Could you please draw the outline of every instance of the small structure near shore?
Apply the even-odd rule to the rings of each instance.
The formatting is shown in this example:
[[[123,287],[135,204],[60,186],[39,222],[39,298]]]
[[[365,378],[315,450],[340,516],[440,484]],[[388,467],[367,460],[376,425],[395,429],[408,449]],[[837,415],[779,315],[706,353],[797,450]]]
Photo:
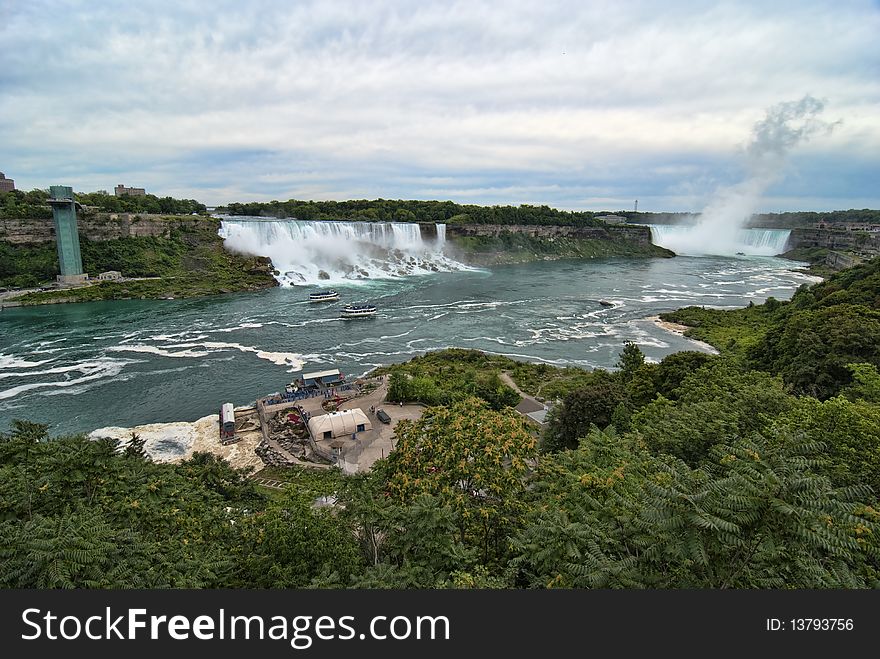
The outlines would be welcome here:
[[[289,390],[294,388],[299,389],[326,389],[340,385],[345,382],[345,376],[337,369],[332,369],[324,371],[308,373],[304,373],[300,378],[289,385]]]
[[[120,280],[122,277],[121,272],[117,271],[108,271],[100,273],[96,278],[101,281],[113,281]]]
[[[334,439],[338,437],[352,436],[357,433],[372,430],[372,423],[366,414],[359,407],[323,415],[315,416],[309,419],[308,423],[310,432],[315,439]]]
[[[242,439],[236,435],[235,418],[235,413],[232,403],[226,403],[221,406],[219,417],[220,441],[223,445],[235,443]]]

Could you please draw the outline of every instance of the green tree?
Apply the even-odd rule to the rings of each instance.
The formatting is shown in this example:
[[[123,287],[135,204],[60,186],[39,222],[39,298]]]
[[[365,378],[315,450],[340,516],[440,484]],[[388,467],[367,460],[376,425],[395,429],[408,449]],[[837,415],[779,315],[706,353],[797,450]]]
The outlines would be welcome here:
[[[381,467],[387,493],[392,500],[409,506],[420,495],[430,494],[452,510],[457,528],[457,538],[463,544],[477,549],[484,563],[497,559],[505,549],[505,537],[516,524],[520,514],[524,478],[536,456],[536,441],[521,416],[512,410],[493,411],[481,399],[469,398],[450,407],[429,407],[418,421],[400,421],[395,429],[394,450]]]
[[[850,363],[868,363],[880,366],[880,312],[861,306],[839,304],[815,310],[797,311],[768,331],[764,339],[751,353],[754,366],[781,374],[786,382],[797,392],[823,399],[833,396],[851,382],[851,374],[847,367]]]
[[[305,588],[324,573],[337,572],[342,585],[349,585],[352,574],[361,571],[360,552],[355,539],[348,526],[331,510],[314,508],[310,497],[289,487],[284,494],[276,499],[258,515],[247,516],[240,520],[241,530],[240,540],[234,550],[237,557],[233,584],[239,587],[254,588]]]
[[[624,346],[616,364],[619,369],[623,381],[627,382],[632,379],[635,375],[645,364],[645,357],[638,346],[633,341],[625,341]]]
[[[778,435],[790,435],[797,436],[824,446],[822,463],[817,464],[817,470],[829,477],[835,486],[869,485],[875,497],[880,496],[880,407],[860,401],[852,402],[840,396],[823,402],[807,397],[799,399],[794,407],[774,420],[771,432]]]
[[[880,403],[880,373],[878,373],[877,367],[872,364],[865,363],[847,364],[847,368],[851,373],[853,382],[842,389],[842,394],[851,400],[861,400],[870,403]]]
[[[715,361],[688,376],[677,389],[679,400],[671,401],[661,396],[633,416],[632,428],[654,452],[671,454],[695,467],[706,457],[712,446],[742,438],[769,425],[778,414],[790,408],[796,401],[785,393],[782,381],[765,373],[741,370],[723,362]]]
[[[673,400],[678,399],[678,389],[689,375],[718,358],[707,353],[692,351],[684,351],[670,354],[662,360],[655,371],[655,383],[657,391],[666,398]]]
[[[579,439],[587,435],[593,425],[604,430],[612,421],[612,416],[618,405],[625,402],[627,393],[618,375],[598,370],[593,372],[590,382],[570,392],[563,400],[562,404],[553,408],[544,437],[543,448],[548,451],[553,451],[576,447]]]
[[[564,452],[545,460],[532,488],[537,500],[523,530],[515,536],[513,565],[518,571],[520,584],[536,587],[673,588],[863,588],[876,582],[878,511],[863,504],[866,487],[835,490],[826,478],[812,474],[810,466],[821,446],[795,437],[756,436],[714,446],[709,460],[696,470],[670,456],[654,456],[632,438],[620,438],[612,431],[593,431],[577,450]]]

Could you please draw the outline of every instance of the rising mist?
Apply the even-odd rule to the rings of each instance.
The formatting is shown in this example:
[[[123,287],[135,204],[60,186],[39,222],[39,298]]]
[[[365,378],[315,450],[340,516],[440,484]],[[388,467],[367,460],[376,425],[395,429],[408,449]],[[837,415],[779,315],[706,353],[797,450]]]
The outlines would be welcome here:
[[[808,95],[799,100],[780,103],[768,109],[763,119],[755,124],[745,151],[746,176],[743,181],[719,190],[701,212],[695,226],[668,228],[660,238],[655,231],[655,242],[680,254],[694,255],[766,254],[766,249],[756,250],[752,240],[746,237],[744,228],[748,220],[757,210],[762,196],[769,187],[783,178],[787,159],[792,150],[815,135],[830,132],[836,124],[824,121],[819,118],[824,109],[824,102]]]

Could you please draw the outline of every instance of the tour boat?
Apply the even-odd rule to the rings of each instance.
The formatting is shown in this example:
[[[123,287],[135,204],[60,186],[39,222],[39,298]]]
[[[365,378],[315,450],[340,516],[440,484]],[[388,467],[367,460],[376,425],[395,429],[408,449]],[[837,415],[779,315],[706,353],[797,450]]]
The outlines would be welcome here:
[[[376,313],[377,309],[374,305],[368,304],[349,304],[342,308],[341,314],[343,318],[355,318],[372,316]]]
[[[338,300],[339,296],[338,292],[332,289],[330,289],[309,293],[309,302],[320,302]]]

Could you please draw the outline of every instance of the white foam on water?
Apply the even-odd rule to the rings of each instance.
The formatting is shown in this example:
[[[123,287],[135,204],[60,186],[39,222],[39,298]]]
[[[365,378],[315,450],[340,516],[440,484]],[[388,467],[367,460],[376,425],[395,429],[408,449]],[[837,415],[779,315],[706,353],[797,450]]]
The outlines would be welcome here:
[[[197,334],[195,335],[191,332],[180,332],[182,333],[163,334],[145,337],[145,340],[156,341],[174,341],[179,339],[189,341],[196,341],[209,338],[207,334]]]
[[[84,373],[83,377],[56,381],[32,383],[17,386],[0,392],[0,400],[12,398],[28,391],[44,388],[65,388],[74,387],[80,384],[93,381],[110,379],[118,375],[129,361],[123,360],[99,360],[81,364],[79,370]]]
[[[211,330],[207,330],[211,333],[227,333],[236,331],[244,329],[257,329],[263,327],[262,323],[245,322],[239,325],[233,327],[221,328]]]
[[[27,371],[0,373],[0,379],[11,378],[33,377],[49,375],[61,374],[78,371],[85,374],[90,374],[101,368],[101,362],[97,361],[85,361],[80,363],[64,366],[60,366],[48,369],[33,370]]]
[[[219,342],[209,342],[191,342],[170,344],[164,348],[150,345],[124,345],[108,347],[108,350],[119,352],[143,352],[171,358],[201,358],[206,357],[218,351],[235,350],[240,352],[254,354],[259,358],[270,362],[276,365],[289,367],[288,372],[301,371],[305,363],[301,354],[297,353],[266,351],[255,347],[242,345],[237,343]],[[195,350],[202,347],[204,350]]]
[[[150,345],[122,345],[118,346],[112,346],[107,348],[108,351],[117,352],[132,352],[152,354],[159,356],[171,358],[201,358],[209,356],[212,352],[208,351],[181,350],[173,351]],[[195,347],[202,344],[188,344],[192,347]]]
[[[51,359],[36,361],[30,361],[13,356],[0,353],[0,369],[7,369],[14,368],[18,369],[27,368],[35,368],[52,361]]]

